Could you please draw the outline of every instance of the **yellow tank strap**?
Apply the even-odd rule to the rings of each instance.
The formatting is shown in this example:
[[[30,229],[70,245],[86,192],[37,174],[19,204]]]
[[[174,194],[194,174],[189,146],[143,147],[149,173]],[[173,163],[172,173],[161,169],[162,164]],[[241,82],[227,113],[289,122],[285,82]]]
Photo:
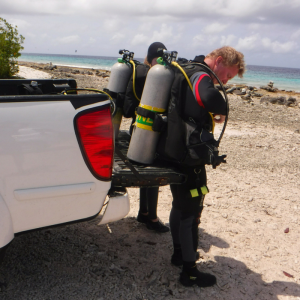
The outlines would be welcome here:
[[[135,64],[133,60],[130,60],[131,65],[132,63],[133,69],[133,91],[134,95],[138,101],[141,101],[141,99],[139,99],[136,93],[135,86],[136,70]]]
[[[191,90],[193,91],[193,87],[187,75],[181,66],[176,62],[172,62],[171,64],[178,68],[183,74],[187,81]],[[212,133],[214,133],[215,123],[214,118],[212,114],[212,113],[209,112],[210,115],[212,120]]]
[[[163,113],[166,111],[165,109],[154,107],[148,105],[142,104],[140,104],[141,107],[154,112]]]

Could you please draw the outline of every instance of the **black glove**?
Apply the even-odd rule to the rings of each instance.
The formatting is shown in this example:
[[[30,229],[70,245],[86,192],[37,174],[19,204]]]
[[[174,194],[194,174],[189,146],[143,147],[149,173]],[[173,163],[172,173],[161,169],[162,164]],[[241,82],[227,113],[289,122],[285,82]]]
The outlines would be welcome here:
[[[214,153],[211,157],[211,162],[213,169],[214,169],[222,163],[226,163],[225,157],[226,159],[227,155],[225,155],[219,156],[217,152],[215,155]]]

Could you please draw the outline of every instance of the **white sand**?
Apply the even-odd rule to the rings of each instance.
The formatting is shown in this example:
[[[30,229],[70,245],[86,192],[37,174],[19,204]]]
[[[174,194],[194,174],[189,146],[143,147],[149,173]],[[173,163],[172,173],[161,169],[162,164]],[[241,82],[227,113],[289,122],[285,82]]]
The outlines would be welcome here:
[[[46,79],[51,78],[51,75],[45,72],[33,69],[33,68],[23,66],[19,66],[19,71],[17,75],[17,76],[26,78],[27,79]]]

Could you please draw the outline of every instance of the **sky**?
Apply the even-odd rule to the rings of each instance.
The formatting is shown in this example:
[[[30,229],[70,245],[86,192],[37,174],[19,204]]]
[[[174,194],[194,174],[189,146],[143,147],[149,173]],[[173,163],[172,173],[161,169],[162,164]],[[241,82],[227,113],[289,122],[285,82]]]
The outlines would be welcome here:
[[[108,56],[117,57],[120,49],[126,49],[134,52],[137,59],[145,57],[148,47],[152,42],[159,41],[165,44],[168,50],[178,51],[178,56],[190,59],[196,55],[207,54],[213,50],[225,45],[232,46],[243,53],[247,64],[258,65],[300,68],[300,0],[165,0],[161,1],[153,0],[50,0],[0,0],[0,16],[18,28],[19,33],[25,37],[23,53],[33,53]]]

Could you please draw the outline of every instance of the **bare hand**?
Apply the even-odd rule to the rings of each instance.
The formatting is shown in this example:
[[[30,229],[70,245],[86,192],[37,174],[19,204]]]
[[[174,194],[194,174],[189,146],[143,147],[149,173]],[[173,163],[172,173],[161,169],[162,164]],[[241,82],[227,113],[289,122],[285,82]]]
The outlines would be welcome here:
[[[225,117],[227,116],[223,115],[214,115],[214,119],[215,123],[223,123],[225,121]]]

